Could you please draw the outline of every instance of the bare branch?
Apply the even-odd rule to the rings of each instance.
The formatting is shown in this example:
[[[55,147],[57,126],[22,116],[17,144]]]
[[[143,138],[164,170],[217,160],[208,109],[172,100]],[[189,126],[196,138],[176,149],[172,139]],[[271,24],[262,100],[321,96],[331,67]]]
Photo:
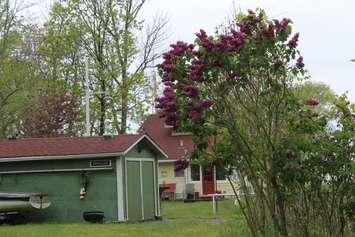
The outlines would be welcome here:
[[[146,27],[145,35],[140,47],[141,49],[140,61],[137,68],[136,67],[135,73],[140,72],[138,71],[144,70],[150,66],[152,62],[159,58],[162,52],[163,43],[169,38],[169,34],[167,32],[167,28],[169,20],[166,15],[159,14],[154,17],[152,23]]]

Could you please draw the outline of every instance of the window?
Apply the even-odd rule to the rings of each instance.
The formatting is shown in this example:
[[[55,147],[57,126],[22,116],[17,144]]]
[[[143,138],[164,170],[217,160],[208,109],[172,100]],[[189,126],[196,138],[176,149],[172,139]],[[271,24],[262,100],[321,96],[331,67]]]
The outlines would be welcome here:
[[[162,178],[166,178],[168,175],[167,171],[165,170],[161,171],[160,170],[160,174]]]
[[[195,164],[191,164],[190,166],[191,170],[191,180],[194,181],[200,181],[200,166]]]
[[[184,177],[184,169],[181,169],[177,171],[174,171],[174,176],[177,177]]]

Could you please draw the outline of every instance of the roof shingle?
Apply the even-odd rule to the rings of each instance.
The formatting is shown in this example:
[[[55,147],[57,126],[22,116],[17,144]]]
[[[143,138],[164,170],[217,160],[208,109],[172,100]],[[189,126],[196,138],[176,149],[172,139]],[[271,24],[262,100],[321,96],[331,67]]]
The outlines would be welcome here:
[[[146,133],[149,136],[158,144],[159,144],[168,156],[168,158],[173,160],[178,159],[185,158],[187,152],[193,151],[194,147],[191,135],[184,134],[182,135],[173,135],[173,128],[165,126],[165,118],[161,118],[158,114],[154,114],[147,117],[147,118],[143,123],[141,127],[140,132]]]
[[[0,158],[26,157],[41,156],[55,156],[76,155],[89,154],[112,153],[124,152],[144,135],[140,134],[127,134],[123,135],[114,136],[111,138],[106,138],[103,136],[81,137],[64,137],[42,138],[22,138],[13,140],[3,139],[0,140]]]

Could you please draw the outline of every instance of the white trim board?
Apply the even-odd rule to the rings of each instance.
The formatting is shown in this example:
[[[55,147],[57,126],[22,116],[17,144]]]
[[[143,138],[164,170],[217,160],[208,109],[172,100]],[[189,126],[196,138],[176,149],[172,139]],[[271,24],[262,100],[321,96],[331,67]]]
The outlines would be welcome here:
[[[159,187],[157,190],[158,179],[157,174],[158,176],[157,164],[158,163],[153,161],[153,169],[154,175],[153,173],[154,179],[154,189],[155,205],[155,214],[156,216],[160,216],[160,206]]]
[[[140,138],[122,153],[125,155],[135,146],[141,141],[145,138],[151,143],[152,143],[153,146],[166,158],[168,158],[168,155],[161,149],[159,145],[152,140],[149,136],[145,135],[144,135]]]
[[[141,208],[142,220],[145,220],[144,205],[144,200],[143,183],[143,169],[142,160],[139,160],[140,170],[140,183],[141,199]]]
[[[83,159],[100,158],[104,158],[111,157],[120,156],[123,154],[120,152],[116,153],[107,153],[87,154],[74,155],[54,156],[40,156],[22,157],[4,158],[0,158],[0,163],[3,162],[7,162],[26,161],[45,160],[56,160],[75,159]]]
[[[176,161],[176,159],[170,160],[171,159],[167,160],[158,160],[158,163],[172,163]]]
[[[107,168],[87,168],[69,169],[57,169],[39,170],[33,170],[15,171],[4,171],[0,172],[0,174],[14,174],[31,173],[42,173],[59,172],[65,172],[82,171],[92,171],[109,170],[113,170],[113,168],[111,167]]]
[[[123,177],[122,158],[117,158],[116,161],[116,169],[117,195],[117,211],[118,221],[123,221],[125,220],[124,213],[124,207],[123,188]]]
[[[126,156],[125,160],[128,161],[155,161],[154,158],[133,158],[131,157],[127,158]]]
[[[128,198],[127,185],[128,187],[127,180],[127,176],[128,178],[127,171],[127,160],[128,159],[124,158],[124,166],[125,170],[124,168],[125,174],[124,172],[125,180],[125,208],[126,214],[125,219],[128,220],[129,220],[129,216],[128,203]]]

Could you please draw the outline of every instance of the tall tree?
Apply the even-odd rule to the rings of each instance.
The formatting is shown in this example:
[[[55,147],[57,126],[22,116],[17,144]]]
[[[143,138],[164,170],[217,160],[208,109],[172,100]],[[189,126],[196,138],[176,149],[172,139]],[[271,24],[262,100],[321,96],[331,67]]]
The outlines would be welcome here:
[[[167,22],[163,17],[155,17],[151,26],[146,27],[146,34],[140,46],[136,43],[138,37],[134,35],[135,31],[142,28],[142,24],[138,21],[138,17],[141,10],[146,2],[146,0],[140,0],[136,1],[132,0],[117,2],[110,0],[108,5],[110,14],[110,20],[111,24],[107,27],[109,33],[114,41],[114,46],[117,56],[119,68],[118,77],[115,78],[115,82],[119,85],[120,102],[121,106],[120,133],[125,133],[127,129],[127,120],[131,114],[131,118],[138,115],[132,112],[146,100],[143,95],[148,91],[141,91],[149,89],[149,81],[146,81],[144,73],[147,68],[151,66],[151,63],[159,57],[159,48],[166,37],[166,33],[165,29]],[[121,16],[120,19],[115,18],[117,15]]]
[[[14,50],[16,45],[14,42],[18,41],[17,29],[18,29],[17,18],[14,9],[12,9],[8,0],[6,1],[0,1],[0,66],[1,64],[0,71],[0,79],[1,77],[0,83],[2,83],[0,94],[0,111],[8,102],[11,98],[19,89],[16,85],[10,85],[9,78],[8,76],[5,76],[8,72],[7,62],[11,54]]]
[[[306,81],[306,82],[296,86],[296,96],[305,101],[311,98],[316,100],[320,103],[318,107],[318,109],[319,109],[323,108],[324,110],[327,106],[329,108],[331,104],[333,104],[336,99],[336,95],[331,89],[328,85],[320,82],[316,82]]]
[[[144,72],[159,55],[158,47],[164,38],[166,22],[165,18],[158,18],[149,26],[145,26],[139,18],[139,14],[146,1],[127,0],[121,1],[105,0],[93,1],[95,0],[73,1],[61,1],[53,6],[50,19],[47,25],[49,35],[57,35],[64,43],[72,36],[73,47],[69,50],[76,53],[76,70],[83,72],[83,61],[88,59],[90,74],[90,88],[93,99],[91,103],[92,113],[92,132],[100,134],[107,132],[125,133],[127,129],[127,121],[132,121],[142,116],[147,109],[148,105],[150,80]],[[50,36],[47,42],[50,46],[58,38]],[[142,42],[139,41],[140,31],[146,29]],[[73,76],[83,82],[81,74]],[[69,65],[54,63],[60,67],[65,68]],[[65,59],[69,56],[65,54],[63,62],[71,61]]]
[[[37,80],[39,77],[36,64],[32,59],[32,48],[28,46],[33,45],[28,36],[29,28],[32,28],[21,23],[21,18],[18,12],[24,7],[19,5],[14,4],[9,1],[2,1],[0,3],[0,136],[3,137],[20,133],[20,127],[23,110],[28,104],[32,102],[31,98],[36,92]]]
[[[80,34],[79,27],[71,17],[71,11],[67,6],[56,2],[52,7],[49,20],[45,23],[44,30],[45,32],[40,41],[39,53],[43,58],[42,71],[50,81],[61,81],[68,89],[72,90],[73,94],[80,96],[81,91],[81,83],[83,80],[84,70],[83,63],[84,53],[80,46]]]

